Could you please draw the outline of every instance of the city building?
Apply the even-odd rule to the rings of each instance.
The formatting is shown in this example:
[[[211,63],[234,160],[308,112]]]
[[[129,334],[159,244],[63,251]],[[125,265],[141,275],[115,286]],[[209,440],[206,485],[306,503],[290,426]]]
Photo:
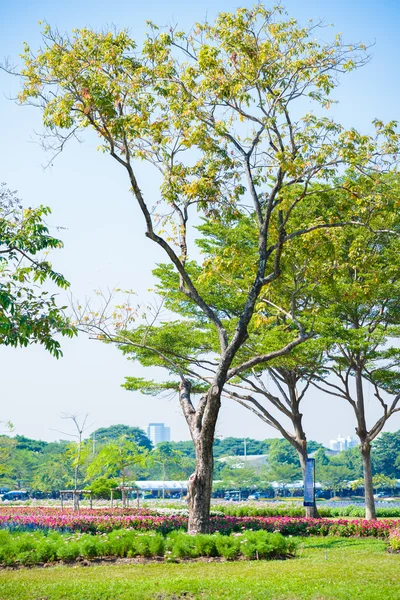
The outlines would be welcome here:
[[[352,437],[348,436],[345,438],[339,434],[337,440],[330,440],[329,447],[332,451],[341,452],[347,450],[358,445],[358,441]]]
[[[161,442],[170,442],[170,428],[165,426],[164,423],[150,423],[147,428],[147,435],[150,440],[154,446]]]

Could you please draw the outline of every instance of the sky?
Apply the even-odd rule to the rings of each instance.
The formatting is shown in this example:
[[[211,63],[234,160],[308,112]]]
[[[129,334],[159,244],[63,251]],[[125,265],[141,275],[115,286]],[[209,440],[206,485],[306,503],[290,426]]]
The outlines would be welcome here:
[[[163,258],[159,249],[144,237],[144,226],[133,202],[125,176],[111,158],[95,151],[95,142],[89,137],[85,143],[69,145],[48,169],[43,168],[49,158],[38,144],[35,133],[42,131],[39,111],[31,107],[19,107],[13,100],[20,86],[19,79],[0,71],[0,180],[16,191],[26,206],[48,205],[53,210],[49,222],[53,234],[62,238],[65,248],[51,255],[53,266],[70,280],[73,296],[80,299],[93,297],[94,290],[118,288],[135,290],[139,299],[150,296],[147,290],[152,286],[151,269]],[[190,439],[189,432],[176,398],[155,398],[124,390],[121,386],[126,376],[144,376],[140,367],[125,359],[118,350],[82,336],[62,342],[64,357],[57,361],[36,345],[24,350],[0,347],[0,420],[12,420],[17,434],[48,440],[60,439],[60,430],[68,431],[68,424],[61,419],[62,413],[89,414],[88,422],[93,429],[119,423],[145,427],[150,422],[162,422],[171,427],[172,440]],[[304,24],[310,19],[322,19],[327,26],[326,35],[331,37],[333,32],[342,32],[345,40],[372,44],[372,59],[367,66],[345,78],[335,96],[340,102],[333,115],[345,126],[370,131],[372,119],[378,117],[386,121],[398,118],[400,87],[398,76],[400,5],[397,0],[372,1],[348,0],[288,0],[284,4],[290,14]],[[143,39],[146,19],[162,25],[176,23],[184,28],[206,16],[211,20],[219,11],[231,11],[240,6],[250,6],[252,2],[238,3],[226,0],[169,1],[151,0],[90,1],[0,0],[0,60],[8,59],[17,65],[24,40],[34,49],[40,45],[40,28],[38,21],[45,20],[62,31],[85,27],[98,29],[112,25],[130,30],[130,34],[139,42]],[[354,435],[354,416],[344,401],[325,397],[314,390],[305,401],[303,410],[307,437],[326,443],[339,434]],[[223,404],[216,435],[259,438],[276,437],[276,432],[243,408],[226,400]],[[140,176],[150,193],[154,192],[151,171],[141,165]],[[370,419],[377,416],[373,395],[369,390],[367,402]],[[400,417],[396,416],[387,424],[387,431],[400,428]]]

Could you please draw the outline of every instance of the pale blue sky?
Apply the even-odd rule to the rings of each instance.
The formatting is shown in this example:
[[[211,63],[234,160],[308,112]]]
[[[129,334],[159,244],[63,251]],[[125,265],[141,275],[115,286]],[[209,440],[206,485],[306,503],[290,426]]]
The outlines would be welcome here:
[[[26,205],[46,204],[52,207],[51,225],[67,228],[59,234],[65,242],[65,249],[53,256],[53,265],[71,280],[73,293],[80,298],[92,295],[94,289],[118,286],[136,290],[140,298],[151,285],[151,267],[163,257],[150,241],[145,241],[143,224],[128,192],[128,184],[122,172],[109,157],[95,152],[93,142],[70,145],[49,170],[41,168],[48,158],[30,138],[41,128],[39,111],[19,107],[5,97],[15,95],[19,81],[0,72],[0,180],[17,190]],[[60,436],[51,429],[62,429],[61,412],[88,412],[95,428],[119,422],[144,426],[150,421],[163,421],[170,426],[173,439],[189,439],[188,430],[175,400],[154,399],[125,391],[120,386],[127,374],[141,375],[139,368],[129,363],[115,349],[81,337],[63,344],[65,357],[57,362],[38,347],[21,350],[0,347],[1,399],[0,418],[13,420],[18,433],[50,440]],[[325,29],[327,38],[340,30],[348,41],[374,42],[372,61],[363,69],[345,78],[336,96],[340,101],[334,116],[345,125],[368,130],[373,118],[396,119],[399,115],[399,82],[398,75],[400,4],[395,0],[362,2],[358,0],[338,0],[331,2],[312,0],[289,0],[284,4],[290,13],[304,23],[309,19],[323,18],[325,25],[333,23],[336,27]],[[199,0],[195,5],[177,0],[167,2],[124,0],[118,2],[21,0],[11,3],[0,0],[0,57],[8,57],[16,64],[24,40],[34,49],[40,42],[39,20],[46,20],[63,31],[84,26],[100,28],[109,24],[129,28],[132,36],[141,42],[147,18],[161,24],[176,22],[184,28],[207,15],[210,20],[216,13],[252,3],[234,3],[227,0]],[[354,431],[353,417],[347,407],[339,401],[326,400],[316,393],[307,401],[304,409],[306,426],[310,437],[325,442],[339,433],[352,435]],[[242,408],[229,404],[223,408],[217,434],[262,438],[274,436],[274,432]],[[151,194],[151,173],[141,166],[140,176]],[[400,416],[391,422],[387,429],[400,428]]]

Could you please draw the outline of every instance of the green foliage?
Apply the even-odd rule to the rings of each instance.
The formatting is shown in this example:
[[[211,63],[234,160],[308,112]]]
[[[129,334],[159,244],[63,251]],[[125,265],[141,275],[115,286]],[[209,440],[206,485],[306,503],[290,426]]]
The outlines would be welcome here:
[[[110,497],[111,490],[118,486],[118,482],[109,478],[105,477],[99,477],[90,482],[90,488],[94,498],[109,499]],[[115,492],[115,496],[116,498],[120,497],[120,492]]]
[[[23,210],[15,192],[9,190],[1,183],[0,190],[0,343],[9,346],[27,346],[32,343],[39,343],[58,359],[62,354],[59,341],[55,338],[56,334],[71,337],[77,332],[62,312],[64,307],[59,308],[56,303],[55,295],[41,289],[45,283],[50,282],[63,289],[67,288],[69,284],[62,275],[54,271],[50,263],[40,256],[48,251],[62,247],[62,242],[51,236],[43,219],[50,214],[50,209],[42,206]]]
[[[263,531],[249,531],[246,534],[240,547],[240,550],[244,557],[249,560],[260,559],[265,559],[279,556],[283,557],[287,556],[288,552],[294,552],[295,546],[293,543],[289,546],[287,540],[279,533],[270,533]]]
[[[216,541],[216,547],[218,554],[222,556],[227,560],[235,560],[239,556],[240,550],[240,542],[237,536],[217,536]]]
[[[294,553],[294,544],[279,533],[257,532],[248,531],[228,536],[218,534],[202,535],[192,535],[179,531],[172,532],[166,536],[153,532],[140,533],[133,530],[116,530],[106,534],[61,534],[57,532],[44,533],[37,531],[33,533],[9,532],[0,530],[0,565],[9,566],[21,565],[30,566],[41,563],[60,561],[68,563],[73,562],[78,558],[91,559],[106,557],[132,558],[137,556],[149,558],[163,557],[167,560],[174,560],[203,557],[216,557],[221,556],[230,561],[241,555],[248,560],[286,557]]]
[[[145,466],[149,460],[147,451],[125,437],[122,436],[114,441],[106,443],[90,463],[87,470],[87,477],[92,478],[101,475],[108,477],[118,477],[122,485],[125,485],[128,476],[134,480],[132,469],[137,466]]]
[[[232,340],[238,325],[246,324],[240,336],[249,343],[237,345],[232,355],[235,365],[247,354],[266,346],[271,350],[280,349],[284,343],[294,341],[298,332],[294,322],[285,322],[284,313],[265,305],[270,286],[261,295],[261,280],[270,273],[269,284],[285,270],[276,270],[281,258],[286,269],[289,259],[280,256],[291,240],[303,237],[303,229],[310,233],[309,249],[323,227],[339,224],[351,209],[356,224],[365,213],[364,196],[356,196],[347,184],[358,171],[372,175],[390,167],[399,143],[394,124],[375,121],[375,135],[363,135],[353,128],[348,131],[327,117],[318,117],[320,106],[328,108],[337,82],[336,71],[350,71],[366,62],[365,45],[345,45],[339,35],[328,45],[319,42],[313,23],[303,28],[279,7],[268,10],[263,5],[220,14],[215,21],[195,24],[196,34],[160,30],[152,24],[141,49],[126,31],[74,30],[70,38],[45,24],[42,49],[34,53],[26,43],[23,56],[21,103],[33,102],[41,106],[43,122],[49,132],[94,130],[100,138],[101,148],[127,170],[133,192],[145,218],[149,237],[168,251],[170,263],[157,269],[158,290],[167,307],[180,318],[151,327],[139,325],[133,331],[121,332],[125,340],[121,349],[144,366],[162,366],[169,370],[169,379],[161,383],[141,378],[127,378],[125,387],[153,394],[166,389],[177,391],[180,372],[193,379],[190,357],[195,362],[199,355],[212,354],[219,359],[221,339]],[[157,219],[154,223],[132,167],[136,158],[156,164],[161,174],[160,197]],[[188,256],[186,237],[193,208],[203,217],[198,243],[203,258],[198,264]],[[290,119],[292,100],[303,97],[318,110]],[[208,388],[200,377],[194,377],[193,390],[200,393]],[[249,215],[247,194],[252,193],[256,211]],[[252,162],[253,153],[266,158]]]
[[[149,439],[142,429],[138,427],[132,427],[127,425],[119,424],[117,425],[112,425],[108,427],[99,428],[92,433],[92,439],[95,439],[97,443],[101,444],[106,442],[115,441],[123,435],[127,440],[135,442],[139,446],[151,451],[152,445]]]
[[[389,477],[394,477],[399,478],[400,472],[400,431],[395,432],[384,432],[375,440],[373,448],[373,465],[376,472],[381,473]]]

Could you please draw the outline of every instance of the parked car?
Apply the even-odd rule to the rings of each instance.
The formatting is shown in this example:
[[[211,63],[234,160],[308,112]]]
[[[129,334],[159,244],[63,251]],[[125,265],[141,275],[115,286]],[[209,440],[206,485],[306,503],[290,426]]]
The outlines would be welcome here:
[[[224,498],[224,500],[233,501],[240,501],[242,500],[242,496],[241,491],[237,491],[233,490],[234,491],[229,491],[225,493]]]
[[[26,500],[30,497],[29,496],[28,492],[24,490],[13,490],[6,493],[2,495],[2,501],[11,501]]]
[[[250,494],[247,499],[250,500],[259,500],[261,495],[260,494],[259,492],[255,492],[251,494]]]

